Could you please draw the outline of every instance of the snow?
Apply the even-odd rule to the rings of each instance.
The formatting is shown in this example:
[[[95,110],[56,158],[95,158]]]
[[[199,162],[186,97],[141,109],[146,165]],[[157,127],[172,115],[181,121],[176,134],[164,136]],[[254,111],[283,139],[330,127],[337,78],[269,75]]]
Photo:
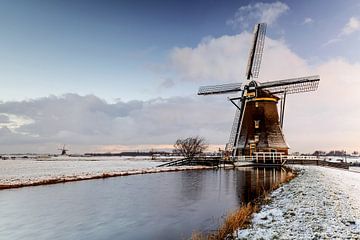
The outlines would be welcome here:
[[[274,191],[271,195],[273,201],[268,205],[264,206],[259,213],[254,214],[251,225],[248,229],[238,230],[238,239],[342,239],[346,238],[353,239],[360,239],[360,173],[356,172],[339,169],[316,166],[298,166],[296,167],[300,172],[299,176],[287,184]]]
[[[334,162],[342,162],[340,161],[351,163],[360,163],[360,157],[356,156],[345,156],[347,157],[339,156],[327,156],[323,158],[327,161]]]
[[[360,167],[350,167],[350,169],[348,170],[355,172],[360,172]]]
[[[152,161],[143,158],[119,157],[77,157],[57,157],[55,158],[30,159],[0,160],[0,187],[24,185],[30,185],[35,183],[39,183],[51,180],[64,180],[62,181],[81,179],[88,179],[100,176],[104,174],[112,175],[127,174],[125,175],[139,173],[135,171],[141,170],[140,173],[144,171],[155,172],[160,169],[152,169],[162,163],[158,161]]]

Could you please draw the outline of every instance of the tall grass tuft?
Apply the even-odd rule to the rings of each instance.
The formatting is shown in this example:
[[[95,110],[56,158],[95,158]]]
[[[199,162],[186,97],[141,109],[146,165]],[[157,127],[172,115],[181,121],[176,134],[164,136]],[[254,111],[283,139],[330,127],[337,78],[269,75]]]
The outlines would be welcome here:
[[[273,184],[269,191],[266,191],[264,188],[262,195],[255,201],[242,206],[235,211],[228,214],[223,224],[213,233],[206,235],[200,232],[194,232],[192,235],[191,240],[214,240],[235,239],[237,231],[246,227],[250,224],[251,218],[253,213],[257,212],[261,209],[261,205],[268,204],[271,200],[270,196],[270,192],[280,187],[281,185],[290,181],[297,176],[295,172],[289,171],[284,178],[281,183]]]
[[[234,237],[233,235],[238,229],[243,228],[249,224],[252,214],[258,210],[258,205],[251,203],[242,206],[235,211],[231,213],[226,217],[224,222],[220,228],[213,233],[206,235],[200,232],[193,232],[191,239],[194,240],[216,240],[233,239]]]

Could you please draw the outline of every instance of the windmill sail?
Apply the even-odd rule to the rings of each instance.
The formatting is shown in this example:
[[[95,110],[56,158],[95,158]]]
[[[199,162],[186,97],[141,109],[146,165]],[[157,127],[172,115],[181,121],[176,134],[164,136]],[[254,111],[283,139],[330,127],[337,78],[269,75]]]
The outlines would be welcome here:
[[[235,143],[236,136],[238,129],[238,125],[239,125],[241,110],[237,108],[236,110],[234,119],[229,139],[227,146],[229,148],[226,150],[232,150]]]
[[[219,94],[223,94],[235,92],[238,92],[242,90],[241,87],[241,83],[228,83],[230,84],[212,85],[199,87],[198,95],[202,95]]]
[[[286,95],[305,92],[314,91],[318,88],[320,76],[312,76],[265,82],[264,83],[258,82],[252,78],[258,78],[265,40],[266,26],[265,22],[255,25],[254,32],[254,36],[250,51],[246,72],[246,77],[247,81],[243,84],[239,83],[234,83],[218,85],[200,87],[198,95],[203,95],[222,94],[239,92],[240,96],[235,98],[229,98],[236,107],[236,111],[233,124],[231,130],[229,141],[225,149],[231,151],[234,158],[238,156],[250,156],[252,160],[253,155],[258,160],[258,156],[262,157],[263,163],[275,163],[284,164],[282,156],[287,156],[289,147],[282,132],[285,107]],[[280,118],[278,112],[278,102],[281,101],[281,112]],[[233,100],[238,100],[237,105]]]
[[[251,50],[250,50],[247,68],[246,73],[246,77],[249,81],[252,78],[250,77],[257,78],[259,74],[259,73],[262,56],[265,41],[266,27],[266,23],[260,23],[255,26],[254,31],[254,36]]]
[[[67,154],[67,150],[68,152],[69,150],[65,148],[65,144],[62,146],[64,147],[57,149],[61,151],[61,155],[66,155]]]
[[[239,100],[237,105],[241,107],[239,108],[237,108],[236,111],[230,135],[228,144],[227,146],[232,149],[226,149],[229,150],[233,150],[238,140],[239,134],[239,130],[241,127],[241,121],[243,116],[244,110],[244,109],[246,106],[246,101],[244,98],[244,92],[242,92],[242,95],[240,100]]]
[[[314,76],[310,76],[283,80],[264,82],[266,83],[262,83],[256,88],[261,89],[265,89],[271,93],[274,94],[281,94],[285,92],[286,90],[286,94],[290,94],[306,92],[313,91],[317,90],[319,84],[320,78],[320,76],[316,75]]]

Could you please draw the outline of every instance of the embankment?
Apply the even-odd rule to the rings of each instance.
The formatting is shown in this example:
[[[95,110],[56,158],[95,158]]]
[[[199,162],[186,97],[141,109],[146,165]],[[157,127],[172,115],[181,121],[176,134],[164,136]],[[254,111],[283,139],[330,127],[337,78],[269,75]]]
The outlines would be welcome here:
[[[176,167],[150,168],[133,170],[119,171],[113,171],[97,173],[86,173],[82,175],[64,176],[55,176],[57,177],[50,176],[47,178],[23,180],[19,181],[10,181],[5,184],[0,184],[0,190],[4,189],[17,188],[31,186],[35,186],[53,184],[69,182],[86,180],[107,178],[112,177],[126,176],[140,174],[146,174],[166,172],[171,172],[189,170],[199,170],[212,169],[215,167],[205,166],[182,166],[180,167]]]

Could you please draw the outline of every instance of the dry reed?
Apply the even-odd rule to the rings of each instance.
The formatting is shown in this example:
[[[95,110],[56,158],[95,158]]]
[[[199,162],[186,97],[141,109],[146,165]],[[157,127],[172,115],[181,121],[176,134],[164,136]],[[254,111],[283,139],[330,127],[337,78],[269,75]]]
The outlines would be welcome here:
[[[261,209],[261,205],[268,204],[271,200],[269,193],[274,190],[278,188],[283,184],[288,182],[295,178],[297,174],[293,171],[289,171],[281,182],[282,183],[273,184],[268,192],[263,188],[263,193],[253,202],[243,205],[234,212],[227,215],[223,224],[213,233],[206,235],[200,232],[193,232],[191,239],[194,240],[214,240],[235,239],[236,232],[240,229],[242,229],[249,225],[253,213],[257,212]]]

